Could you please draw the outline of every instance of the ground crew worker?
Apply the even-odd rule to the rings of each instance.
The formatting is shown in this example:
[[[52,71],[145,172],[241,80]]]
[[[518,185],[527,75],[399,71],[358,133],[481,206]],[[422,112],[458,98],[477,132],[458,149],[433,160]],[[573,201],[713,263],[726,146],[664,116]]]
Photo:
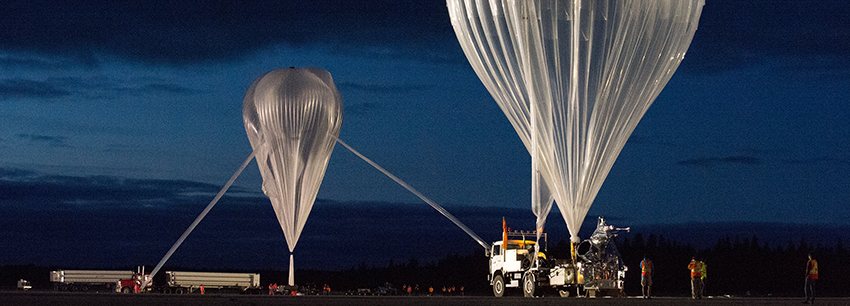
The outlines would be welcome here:
[[[652,274],[652,261],[645,254],[644,257],[640,264],[641,270],[641,282],[643,298],[647,299],[651,299]]]
[[[200,288],[200,292],[203,296],[205,293],[205,289],[203,285],[200,285],[199,290]]]
[[[694,256],[688,266],[689,271],[690,270],[692,293],[692,299],[702,299],[701,290],[701,262],[697,260]]]
[[[818,278],[818,266],[817,262],[813,257],[813,256],[810,252],[808,255],[808,259],[806,266],[806,275],[804,291],[806,300],[805,303],[810,304],[814,304],[815,292],[815,285]]]
[[[273,288],[271,282],[268,286],[269,292],[268,291],[269,295],[273,295],[274,294],[273,292]]]

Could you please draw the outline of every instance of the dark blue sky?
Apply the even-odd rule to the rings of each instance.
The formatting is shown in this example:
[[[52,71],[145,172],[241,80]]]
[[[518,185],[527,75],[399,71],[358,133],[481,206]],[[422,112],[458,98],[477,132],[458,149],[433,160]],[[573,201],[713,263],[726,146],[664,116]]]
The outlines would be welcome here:
[[[530,209],[530,157],[511,126],[471,69],[458,44],[443,1],[214,1],[207,3],[164,1],[6,1],[0,2],[0,181],[4,186],[0,209],[16,211],[21,202],[43,210],[95,207],[121,215],[121,201],[143,205],[169,205],[189,193],[215,193],[251,151],[242,122],[241,101],[250,83],[261,74],[280,67],[318,67],[330,71],[344,101],[344,117],[340,138],[435,201],[447,205]],[[609,175],[588,215],[610,215],[631,224],[746,221],[838,225],[850,225],[850,59],[850,1],[707,0],[694,40],[681,66],[635,130]],[[335,148],[318,198],[340,202],[424,203],[340,146]],[[260,195],[261,178],[254,162],[234,184],[243,194]],[[68,192],[66,196],[40,198],[30,193],[47,190]],[[564,221],[553,211],[548,227],[564,227]],[[174,209],[192,218],[198,213]]]

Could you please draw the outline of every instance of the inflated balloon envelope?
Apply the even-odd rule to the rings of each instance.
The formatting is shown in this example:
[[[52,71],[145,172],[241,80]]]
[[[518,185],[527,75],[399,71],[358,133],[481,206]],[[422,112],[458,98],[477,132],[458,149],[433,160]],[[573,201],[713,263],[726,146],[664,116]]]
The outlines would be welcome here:
[[[681,62],[695,32],[704,0],[448,0],[447,4],[452,24],[463,51],[478,76],[508,118],[532,156],[532,209],[536,216],[538,233],[542,230],[553,201],[557,204],[571,234],[571,242],[578,242],[578,230],[611,167],[637,124]]]
[[[263,181],[262,189],[269,198],[285,236],[290,252],[293,252],[312,208],[340,130],[343,109],[342,100],[329,72],[318,68],[285,68],[269,72],[256,79],[249,88],[243,101],[243,120]],[[294,262],[291,254],[289,285],[294,285]]]

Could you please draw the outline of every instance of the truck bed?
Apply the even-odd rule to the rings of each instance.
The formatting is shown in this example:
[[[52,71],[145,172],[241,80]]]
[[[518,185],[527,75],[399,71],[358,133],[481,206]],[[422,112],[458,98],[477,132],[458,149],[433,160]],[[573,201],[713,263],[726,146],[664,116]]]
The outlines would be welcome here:
[[[235,273],[213,272],[199,272],[177,271],[166,271],[167,284],[170,286],[179,287],[197,287],[201,285],[209,288],[220,287],[230,287],[253,288],[259,287],[260,281],[259,279],[260,275],[256,273]]]
[[[134,271],[93,270],[59,270],[57,271],[51,271],[51,282],[62,283],[113,283],[125,279],[132,279]]]

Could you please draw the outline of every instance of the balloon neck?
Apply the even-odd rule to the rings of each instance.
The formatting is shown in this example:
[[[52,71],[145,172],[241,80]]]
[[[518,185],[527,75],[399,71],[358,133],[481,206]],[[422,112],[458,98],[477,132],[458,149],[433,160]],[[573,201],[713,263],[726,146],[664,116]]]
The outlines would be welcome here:
[[[571,250],[570,248],[571,254],[571,259],[573,264],[577,263],[576,262],[577,257],[576,254],[576,243],[571,242],[570,244]]]
[[[293,286],[295,285],[294,278],[294,258],[292,254],[291,253],[290,257],[289,278],[288,281],[289,286]]]

